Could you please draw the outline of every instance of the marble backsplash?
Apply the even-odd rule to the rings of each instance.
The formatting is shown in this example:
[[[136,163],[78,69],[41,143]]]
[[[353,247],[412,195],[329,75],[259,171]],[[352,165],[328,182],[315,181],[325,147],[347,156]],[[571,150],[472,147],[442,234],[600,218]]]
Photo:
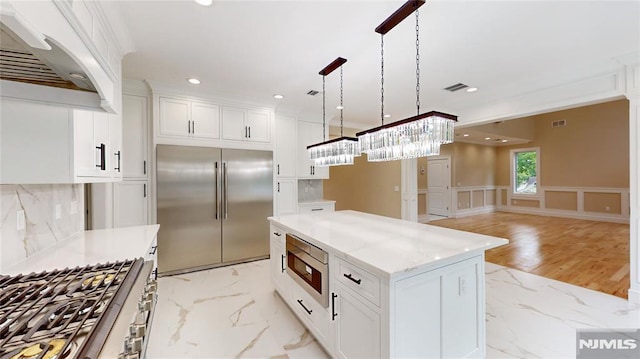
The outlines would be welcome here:
[[[48,185],[0,185],[0,271],[65,239],[72,235],[84,230],[84,193],[83,184],[52,184]],[[18,214],[20,210],[24,211],[24,229],[18,230]],[[59,204],[59,218],[56,220],[56,208]]]
[[[298,202],[305,202],[319,200],[323,200],[323,184],[322,180],[298,180]]]

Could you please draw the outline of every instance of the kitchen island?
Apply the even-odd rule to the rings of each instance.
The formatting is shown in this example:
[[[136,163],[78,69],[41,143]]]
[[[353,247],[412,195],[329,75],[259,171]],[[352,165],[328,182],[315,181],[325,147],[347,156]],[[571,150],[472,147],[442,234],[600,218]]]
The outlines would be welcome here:
[[[308,329],[332,356],[342,358],[365,357],[408,357],[439,358],[467,357],[480,358],[485,356],[485,338],[484,251],[508,243],[505,239],[437,227],[353,211],[328,212],[271,217],[271,271],[275,289]],[[324,264],[312,264],[291,244],[296,238],[326,253],[325,273],[314,268]],[[314,284],[326,279],[326,286],[316,285],[314,290]]]

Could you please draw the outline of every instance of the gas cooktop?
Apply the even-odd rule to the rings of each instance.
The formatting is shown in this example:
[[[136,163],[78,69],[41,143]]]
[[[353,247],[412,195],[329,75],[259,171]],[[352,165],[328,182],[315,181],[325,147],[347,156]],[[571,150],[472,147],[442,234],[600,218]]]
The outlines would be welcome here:
[[[29,359],[94,358],[98,356],[120,311],[143,266],[143,259],[125,261],[15,276],[0,276],[0,359]]]

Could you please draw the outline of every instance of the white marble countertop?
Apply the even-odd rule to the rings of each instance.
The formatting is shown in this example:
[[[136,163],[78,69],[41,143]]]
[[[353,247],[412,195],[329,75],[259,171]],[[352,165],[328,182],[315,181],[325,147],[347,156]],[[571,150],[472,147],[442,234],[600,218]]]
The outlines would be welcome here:
[[[306,206],[321,205],[334,203],[337,201],[331,200],[319,199],[321,200],[302,201],[298,202],[298,205]]]
[[[52,247],[45,249],[21,262],[4,270],[2,274],[11,275],[72,267],[144,257],[151,245],[159,229],[159,225],[152,225],[85,231],[70,237]]]
[[[500,238],[417,223],[354,211],[335,211],[270,217],[269,221],[335,255],[357,263],[377,274],[389,278],[411,271],[431,266],[435,267],[452,263],[456,260],[479,254],[486,250],[506,244],[508,240]]]

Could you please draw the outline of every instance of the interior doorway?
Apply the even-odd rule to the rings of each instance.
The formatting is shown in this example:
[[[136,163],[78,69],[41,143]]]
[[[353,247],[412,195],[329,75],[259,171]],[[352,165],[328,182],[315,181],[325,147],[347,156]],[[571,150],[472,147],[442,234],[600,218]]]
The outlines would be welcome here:
[[[450,164],[451,160],[450,157],[438,156],[436,157],[429,157],[427,161],[427,211],[430,220],[433,218],[448,218],[450,215],[450,191],[451,183]]]

